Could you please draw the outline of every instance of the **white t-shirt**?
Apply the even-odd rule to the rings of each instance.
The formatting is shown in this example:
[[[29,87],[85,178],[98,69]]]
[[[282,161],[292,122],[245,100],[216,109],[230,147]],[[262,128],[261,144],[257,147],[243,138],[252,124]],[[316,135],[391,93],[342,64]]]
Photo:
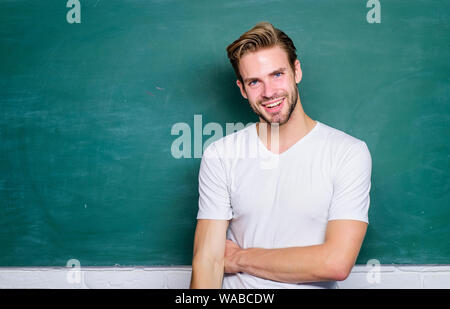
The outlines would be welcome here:
[[[259,138],[254,124],[214,142],[206,148],[202,158],[199,174],[199,208],[197,219],[214,219],[231,220],[226,236],[243,248],[275,248],[311,246],[324,243],[327,224],[328,220],[347,219],[368,222],[368,212],[370,200],[369,193],[371,185],[371,169],[372,163],[370,153],[365,142],[317,121],[313,129],[287,150],[279,155],[269,151]],[[244,288],[336,288],[336,281],[295,284],[278,282],[257,277],[244,273],[224,275],[223,288],[239,289]]]

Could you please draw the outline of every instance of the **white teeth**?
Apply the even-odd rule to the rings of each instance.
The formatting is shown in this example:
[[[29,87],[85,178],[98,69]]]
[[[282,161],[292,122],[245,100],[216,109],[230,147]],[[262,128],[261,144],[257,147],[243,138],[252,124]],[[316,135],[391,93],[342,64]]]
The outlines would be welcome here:
[[[265,106],[271,108],[276,106],[280,104],[281,104],[281,103],[283,99],[280,100],[274,103],[267,105]]]

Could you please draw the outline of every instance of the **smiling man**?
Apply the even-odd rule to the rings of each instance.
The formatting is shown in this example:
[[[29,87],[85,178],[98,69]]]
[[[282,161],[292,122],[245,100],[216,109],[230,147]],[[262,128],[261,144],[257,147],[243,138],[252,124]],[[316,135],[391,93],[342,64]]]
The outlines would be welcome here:
[[[371,181],[371,156],[365,142],[307,116],[302,107],[297,86],[303,76],[293,41],[284,33],[269,23],[259,23],[227,47],[228,56],[237,76],[237,84],[242,95],[259,118],[259,122],[213,143],[204,151],[199,174],[199,207],[192,266],[191,288],[336,288],[336,281],[344,280],[349,274],[356,260],[367,229]],[[262,157],[234,155],[249,145],[258,145],[259,152],[276,160],[276,164],[268,168],[261,164]]]

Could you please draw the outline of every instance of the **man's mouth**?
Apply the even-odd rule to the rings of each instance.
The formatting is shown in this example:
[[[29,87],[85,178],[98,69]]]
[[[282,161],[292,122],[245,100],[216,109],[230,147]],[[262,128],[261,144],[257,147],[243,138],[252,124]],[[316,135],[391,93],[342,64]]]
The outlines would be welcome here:
[[[264,105],[265,110],[269,112],[269,113],[273,113],[277,112],[281,109],[284,104],[285,100],[285,98],[280,98],[282,99],[278,99],[275,101],[273,101],[268,104],[267,103],[265,104]]]

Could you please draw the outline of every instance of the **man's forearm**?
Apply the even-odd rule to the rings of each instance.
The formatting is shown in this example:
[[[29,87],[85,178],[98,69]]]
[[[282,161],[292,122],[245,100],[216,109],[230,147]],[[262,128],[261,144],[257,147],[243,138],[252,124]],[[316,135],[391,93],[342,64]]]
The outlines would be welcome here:
[[[222,286],[222,282],[224,271],[224,266],[223,262],[207,262],[193,261],[191,278],[190,289],[220,289]]]
[[[340,268],[339,257],[333,256],[333,252],[325,244],[305,247],[296,247],[277,249],[271,249],[251,248],[242,250],[233,255],[231,263],[235,266],[237,271],[244,272],[259,277],[280,282],[295,283],[342,280],[347,276],[346,271]]]

